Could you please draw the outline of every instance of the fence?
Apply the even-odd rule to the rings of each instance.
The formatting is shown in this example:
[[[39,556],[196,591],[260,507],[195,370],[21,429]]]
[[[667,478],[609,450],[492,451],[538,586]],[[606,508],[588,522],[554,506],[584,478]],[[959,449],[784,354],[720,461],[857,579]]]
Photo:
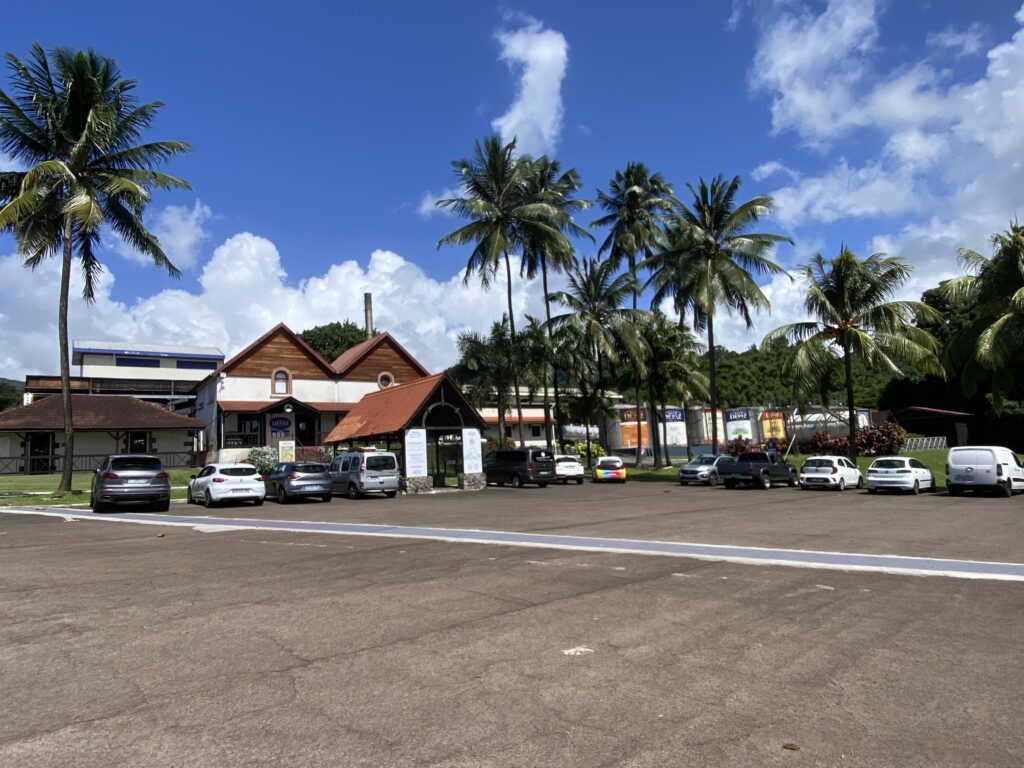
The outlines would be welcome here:
[[[62,455],[0,457],[0,475],[29,474],[53,474],[62,472],[65,459]],[[189,452],[167,452],[151,454],[159,458],[166,468],[173,468],[194,466],[195,453]],[[75,455],[72,466],[74,472],[93,471],[108,454],[98,455]]]
[[[903,451],[915,451],[937,449],[945,449],[947,446],[947,439],[944,435],[940,437],[922,437],[908,438],[903,448]]]

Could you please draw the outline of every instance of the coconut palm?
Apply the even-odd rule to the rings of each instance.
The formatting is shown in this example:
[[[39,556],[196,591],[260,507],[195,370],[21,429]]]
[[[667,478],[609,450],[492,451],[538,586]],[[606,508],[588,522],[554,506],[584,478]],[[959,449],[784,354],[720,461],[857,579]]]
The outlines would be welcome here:
[[[6,59],[13,90],[8,94],[0,89],[0,147],[29,170],[0,173],[0,231],[11,230],[26,266],[33,270],[49,257],[60,255],[62,261],[58,308],[58,326],[65,437],[63,468],[59,491],[70,492],[74,453],[74,429],[72,420],[67,322],[71,264],[77,255],[84,277],[83,298],[93,301],[95,278],[102,269],[97,252],[102,228],[109,225],[127,244],[175,277],[180,275],[142,220],[152,189],[189,188],[185,181],[153,170],[160,164],[189,148],[186,143],[167,141],[138,143],[142,134],[150,127],[163,103],[139,103],[133,93],[137,82],[122,78],[114,60],[95,53],[56,48],[48,56],[41,46],[34,43],[25,62],[8,53]]]
[[[724,305],[729,313],[738,312],[749,329],[753,325],[751,311],[770,308],[770,303],[755,281],[754,276],[785,274],[785,270],[768,258],[777,242],[793,242],[786,236],[750,231],[758,219],[773,210],[773,199],[767,195],[760,195],[738,205],[735,199],[741,183],[739,175],[728,181],[720,174],[708,185],[701,177],[697,188],[687,185],[693,199],[689,206],[681,204],[676,225],[684,228],[686,233],[678,235],[679,257],[685,259],[680,274],[687,277],[680,283],[687,286],[696,308],[694,315],[695,328],[706,327],[709,358],[709,393],[712,412],[712,442],[714,452],[718,451],[717,407],[718,403],[715,365],[714,318],[717,306]]]
[[[637,311],[640,283],[637,271],[641,258],[648,258],[662,243],[662,228],[671,213],[674,200],[671,187],[659,173],[652,174],[643,163],[629,162],[624,171],[617,171],[609,183],[609,193],[598,191],[597,204],[607,213],[590,224],[596,227],[609,227],[609,232],[599,249],[599,255],[607,254],[614,268],[618,268],[623,260],[627,261],[628,272],[633,279],[632,310]],[[640,371],[634,370],[633,384],[636,390],[638,412],[640,407]],[[637,432],[637,464],[641,455],[641,431],[638,419]]]
[[[507,293],[508,315],[511,338],[516,336],[512,289],[511,255],[517,251],[522,253],[528,245],[545,248],[550,252],[569,250],[568,241],[555,223],[558,219],[558,211],[551,204],[530,200],[525,194],[532,161],[515,156],[515,139],[504,146],[496,134],[481,141],[477,141],[473,158],[456,160],[452,164],[461,188],[462,197],[441,200],[436,204],[471,222],[438,240],[437,246],[473,244],[464,279],[467,284],[475,274],[485,289],[489,288],[504,265]],[[524,444],[521,402],[517,380],[514,393],[519,422],[520,445]]]
[[[556,213],[554,224],[564,233],[593,240],[593,236],[585,229],[573,223],[573,214],[586,209],[591,202],[572,197],[582,186],[575,168],[562,172],[559,162],[543,156],[532,161],[527,179],[525,194],[527,199],[550,205]],[[551,315],[548,282],[549,270],[560,273],[576,263],[576,255],[571,246],[567,249],[553,249],[554,241],[547,238],[537,244],[528,240],[524,249],[521,271],[529,280],[541,275],[549,344],[551,340]],[[564,442],[563,438],[557,366],[551,365],[550,370],[550,381],[554,396],[554,405],[558,426],[558,441],[560,445]],[[545,433],[549,450],[551,446],[551,429],[547,387],[544,385]]]
[[[572,327],[582,347],[581,352],[591,356],[596,365],[597,383],[596,389],[598,397],[604,397],[606,377],[623,356],[640,359],[642,343],[636,331],[635,322],[642,312],[623,307],[624,300],[634,289],[634,279],[627,273],[618,273],[610,260],[584,259],[567,271],[568,290],[552,293],[551,300],[569,310],[552,318],[552,327],[557,330],[563,327]]]
[[[478,407],[488,406],[493,403],[497,405],[499,442],[505,440],[505,415],[512,403],[513,373],[510,361],[513,357],[507,317],[503,316],[502,320],[493,323],[489,334],[485,336],[475,332],[466,332],[459,335],[456,345],[461,359],[451,370],[453,377],[466,391],[471,401]]]
[[[570,419],[585,426],[586,465],[589,470],[592,466],[593,455],[590,424],[600,423],[613,412],[609,400],[602,392],[602,382],[598,375],[597,361],[591,352],[579,326],[564,324],[557,329],[552,336],[554,352],[561,362],[561,371],[572,387],[572,393],[565,408]]]
[[[914,324],[914,320],[936,321],[939,313],[921,301],[890,301],[910,276],[912,267],[897,257],[876,254],[862,260],[843,245],[836,257],[826,260],[820,253],[800,269],[807,287],[806,310],[813,320],[779,327],[767,334],[761,345],[765,347],[777,339],[786,339],[798,344],[786,368],[801,390],[816,387],[838,358],[842,361],[848,413],[850,458],[855,460],[857,427],[853,385],[853,363],[855,359],[870,368],[882,368],[898,378],[905,374],[898,363],[909,365],[922,372],[945,376],[936,354],[938,346],[933,336]]]
[[[969,356],[984,370],[993,375],[993,395],[998,405],[1006,391],[1020,381],[1024,366],[1021,361],[1024,350],[1024,226],[1013,223],[1007,231],[995,234],[991,239],[994,253],[990,259],[971,249],[961,249],[958,254],[960,263],[971,273],[943,283],[940,289],[942,296],[952,303],[973,308],[979,320],[971,325],[953,341],[952,347],[966,346]],[[969,378],[973,372],[970,366],[963,365]]]

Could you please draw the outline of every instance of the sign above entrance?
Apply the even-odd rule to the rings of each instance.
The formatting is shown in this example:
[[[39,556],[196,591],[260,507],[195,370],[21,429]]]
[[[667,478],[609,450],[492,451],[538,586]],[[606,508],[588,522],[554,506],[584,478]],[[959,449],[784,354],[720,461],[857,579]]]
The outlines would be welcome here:
[[[283,417],[275,417],[271,419],[269,423],[272,430],[279,431],[286,431],[290,430],[292,422],[290,418],[281,416]]]

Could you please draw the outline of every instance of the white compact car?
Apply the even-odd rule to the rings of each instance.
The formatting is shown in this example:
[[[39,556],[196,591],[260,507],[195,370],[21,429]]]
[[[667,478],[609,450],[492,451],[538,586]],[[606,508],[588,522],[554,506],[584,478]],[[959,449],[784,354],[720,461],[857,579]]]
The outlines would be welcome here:
[[[801,467],[799,482],[802,489],[806,490],[812,488],[827,488],[842,491],[847,487],[862,488],[864,483],[863,476],[855,464],[846,457],[840,456],[814,456],[807,459]]]
[[[1007,448],[994,446],[965,446],[950,448],[945,467],[945,471],[948,491],[951,496],[958,495],[965,490],[987,490],[1000,493],[1008,498],[1015,491],[1024,491],[1024,466],[1015,453]]]
[[[556,481],[560,481],[563,484],[573,481],[578,484],[583,484],[585,475],[585,467],[579,462],[579,457],[572,455],[555,455],[555,469]]]
[[[264,478],[253,465],[242,463],[235,464],[209,464],[190,479],[187,489],[187,503],[202,503],[208,508],[220,503],[230,501],[250,501],[257,506],[263,505],[265,495]]]
[[[889,456],[876,458],[867,470],[867,488],[869,493],[874,493],[880,490],[907,491],[916,494],[922,489],[935,490],[935,479],[933,473],[916,458],[903,456]]]

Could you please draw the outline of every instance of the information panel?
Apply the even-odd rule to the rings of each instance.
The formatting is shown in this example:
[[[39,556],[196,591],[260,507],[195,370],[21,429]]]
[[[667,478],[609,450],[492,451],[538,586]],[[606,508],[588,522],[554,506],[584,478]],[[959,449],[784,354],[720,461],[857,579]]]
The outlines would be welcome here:
[[[295,461],[296,452],[295,449],[296,444],[294,440],[281,440],[278,445],[279,453],[279,460],[282,462],[288,462]]]
[[[406,477],[426,477],[428,473],[426,433],[426,429],[408,429],[405,435],[405,445]]]
[[[482,461],[480,431],[474,428],[464,428],[462,432],[463,465],[465,474],[478,474],[482,472]]]

